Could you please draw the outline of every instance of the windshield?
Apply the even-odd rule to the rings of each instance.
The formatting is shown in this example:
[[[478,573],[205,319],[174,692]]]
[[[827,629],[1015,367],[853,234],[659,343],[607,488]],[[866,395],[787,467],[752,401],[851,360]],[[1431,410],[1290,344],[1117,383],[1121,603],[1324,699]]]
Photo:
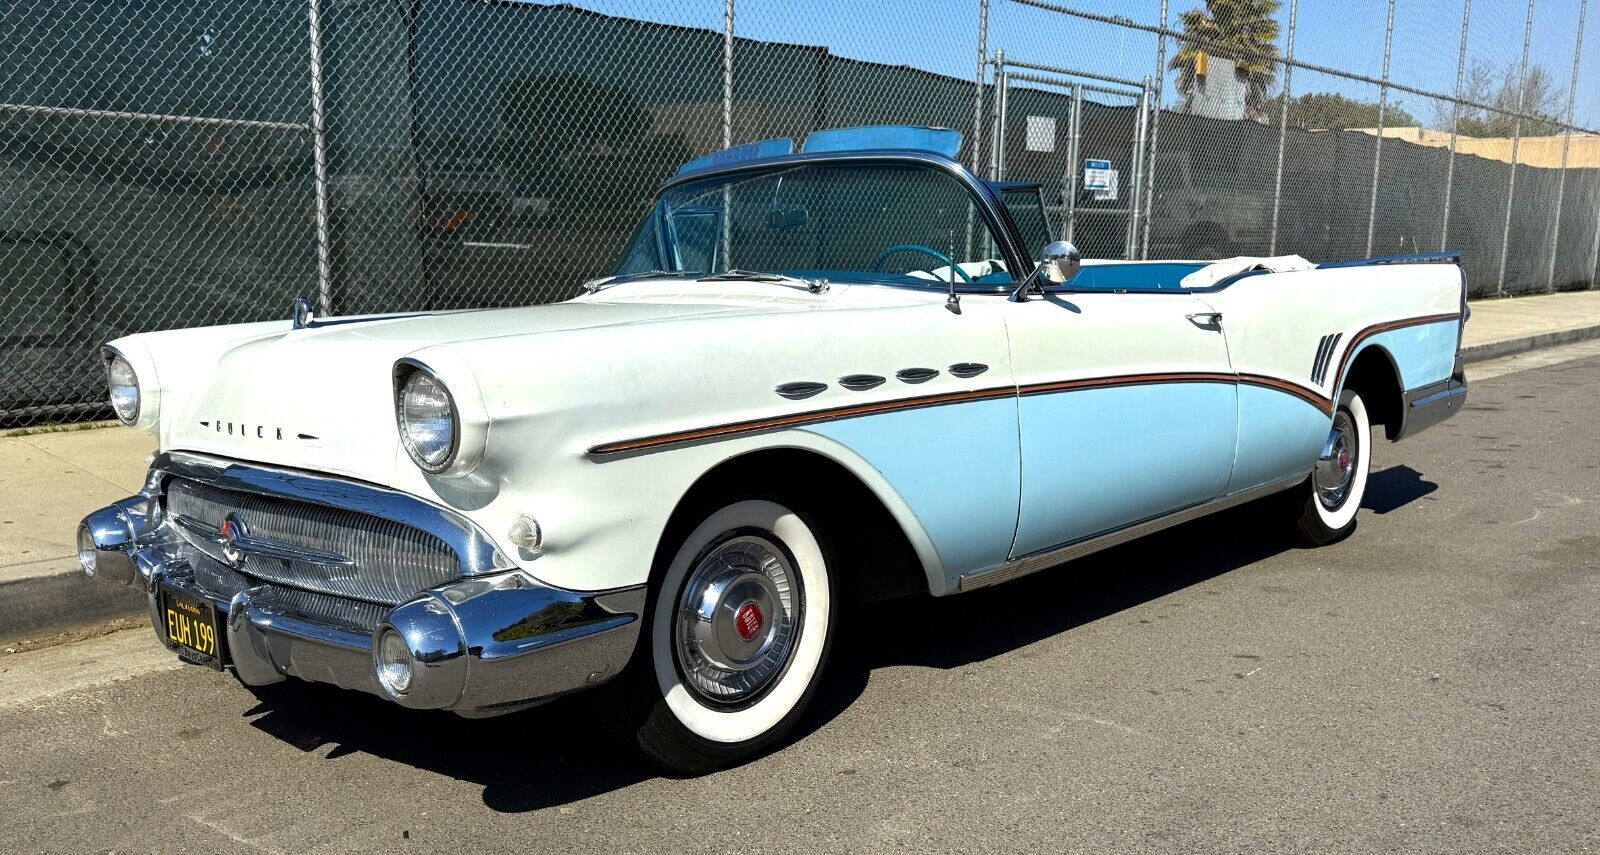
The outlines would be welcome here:
[[[634,236],[614,273],[620,276],[656,270],[709,275],[741,270],[801,277],[945,287],[952,275],[958,284],[1004,284],[1012,281],[971,190],[951,175],[933,167],[914,164],[813,163],[710,177],[669,188]]]

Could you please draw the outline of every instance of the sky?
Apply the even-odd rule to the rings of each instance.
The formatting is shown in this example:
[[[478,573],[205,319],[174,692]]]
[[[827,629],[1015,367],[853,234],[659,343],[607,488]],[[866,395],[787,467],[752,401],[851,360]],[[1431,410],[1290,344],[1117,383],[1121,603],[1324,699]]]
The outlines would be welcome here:
[[[852,58],[911,66],[970,79],[975,71],[980,0],[735,0],[735,31],[740,37],[828,47],[833,53]],[[1147,33],[1063,15],[1010,0],[990,0],[989,50],[1002,49],[1012,58],[1134,79],[1156,74],[1156,36]],[[1298,0],[1294,55],[1299,60],[1379,78],[1383,71],[1385,27],[1389,4],[1383,0]],[[1395,0],[1395,27],[1390,60],[1390,80],[1441,93],[1454,92],[1463,21],[1463,0]],[[1514,69],[1521,58],[1528,0],[1471,0],[1467,58]],[[1530,44],[1530,64],[1543,66],[1564,90],[1572,76],[1581,0],[1534,0],[1534,22]],[[571,0],[575,5],[614,15],[720,30],[723,22],[722,0]],[[1600,0],[1594,0],[1586,19],[1575,118],[1580,126],[1600,127]],[[1297,68],[1293,84],[1296,95],[1320,90],[1375,103],[1379,87]],[[1060,4],[1153,25],[1160,21],[1159,0],[1054,0]],[[1390,96],[1424,121],[1435,115],[1437,101],[1396,91]],[[1286,54],[1290,0],[1281,0],[1279,51]],[[1203,5],[1199,0],[1171,0],[1171,25],[1176,29],[1181,11]]]

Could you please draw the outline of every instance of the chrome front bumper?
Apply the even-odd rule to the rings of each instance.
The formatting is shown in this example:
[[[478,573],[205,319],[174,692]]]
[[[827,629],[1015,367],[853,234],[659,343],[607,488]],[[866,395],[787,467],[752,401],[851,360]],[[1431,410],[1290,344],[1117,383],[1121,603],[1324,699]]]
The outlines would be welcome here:
[[[137,585],[147,592],[152,622],[161,643],[180,653],[165,637],[158,595],[162,585],[213,602],[224,625],[227,663],[247,685],[265,685],[293,677],[365,691],[411,708],[446,709],[470,716],[498,715],[614,678],[633,654],[645,601],[644,586],[601,592],[573,592],[544,585],[523,571],[496,566],[426,590],[390,610],[371,633],[298,614],[284,605],[284,589],[233,573],[197,572],[210,557],[195,547],[162,512],[166,479],[174,472],[265,495],[278,495],[275,485],[305,493],[308,482],[317,496],[371,493],[352,508],[366,513],[403,501],[409,523],[431,506],[389,491],[316,475],[191,455],[163,455],[156,460],[143,492],[88,515],[79,528],[80,560],[87,575],[112,583]],[[411,682],[406,692],[393,692],[376,677],[378,640],[391,629],[404,639],[411,655]],[[313,489],[320,480],[330,489]]]

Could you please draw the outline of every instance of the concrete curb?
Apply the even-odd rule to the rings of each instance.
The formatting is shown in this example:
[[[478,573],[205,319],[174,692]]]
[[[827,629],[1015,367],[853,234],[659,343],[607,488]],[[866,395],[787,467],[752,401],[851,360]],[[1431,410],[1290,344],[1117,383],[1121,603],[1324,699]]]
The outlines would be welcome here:
[[[39,636],[71,627],[119,617],[132,617],[142,614],[146,607],[143,592],[134,587],[108,585],[85,577],[75,565],[69,564],[65,570],[0,583],[0,643]],[[1600,324],[1510,339],[1465,348],[1462,352],[1463,362],[1471,363],[1600,337]]]
[[[47,635],[61,630],[121,617],[132,617],[145,613],[146,601],[143,591],[137,587],[106,584],[89,578],[72,562],[67,569],[0,583],[0,644]]]
[[[1463,348],[1462,359],[1464,363],[1478,362],[1545,348],[1600,338],[1600,325],[1556,331],[1499,341]]]

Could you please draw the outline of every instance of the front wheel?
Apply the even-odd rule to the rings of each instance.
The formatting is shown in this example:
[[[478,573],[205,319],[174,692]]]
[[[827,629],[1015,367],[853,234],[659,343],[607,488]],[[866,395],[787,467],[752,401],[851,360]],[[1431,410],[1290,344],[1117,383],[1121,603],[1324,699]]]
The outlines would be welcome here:
[[[725,767],[772,747],[794,726],[815,692],[830,645],[834,622],[832,564],[823,533],[802,514],[774,499],[745,499],[716,507],[685,535],[657,577],[634,668],[615,683],[605,711],[612,730],[655,762],[674,771],[697,774]]]
[[[1305,544],[1313,546],[1327,545],[1348,536],[1356,527],[1356,515],[1364,495],[1370,469],[1371,429],[1363,400],[1354,390],[1345,390],[1340,397],[1327,443],[1306,485],[1294,492],[1298,503],[1297,535]]]

